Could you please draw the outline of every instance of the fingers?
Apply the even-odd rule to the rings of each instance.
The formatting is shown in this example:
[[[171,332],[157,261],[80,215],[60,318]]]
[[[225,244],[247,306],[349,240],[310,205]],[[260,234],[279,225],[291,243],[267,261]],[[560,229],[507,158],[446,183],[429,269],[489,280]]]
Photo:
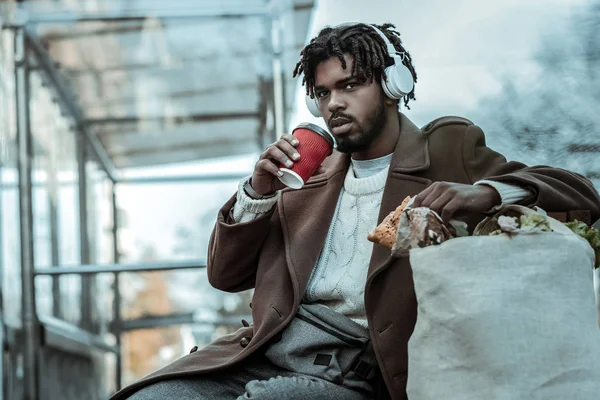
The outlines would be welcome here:
[[[431,193],[435,190],[435,183],[434,183],[422,191],[416,196],[415,197],[412,203],[411,207],[414,208],[425,206],[423,202],[429,195]]]
[[[455,198],[454,198],[444,205],[444,206],[438,213],[444,222],[449,222],[452,218],[462,207],[460,201]]]
[[[431,208],[431,205],[443,195],[449,189],[450,185],[445,182],[435,182],[432,184],[417,195],[412,205],[413,208],[420,207],[426,207]]]
[[[435,182],[416,196],[412,206],[413,208],[420,207],[428,207],[437,213],[446,222],[450,221],[453,216],[460,212],[478,213],[485,212],[495,206],[502,203],[502,199],[499,193],[492,187],[484,185],[476,185],[445,182]]]
[[[269,160],[276,163],[279,163],[289,168],[291,168],[294,164],[291,158],[288,154],[278,147],[273,145],[268,147],[261,157],[264,160]]]
[[[293,135],[289,134],[283,134],[281,138],[289,143],[294,146],[298,145],[299,142],[298,141]]]
[[[292,135],[288,134],[284,134],[279,140],[267,147],[265,151],[261,154],[260,159],[270,159],[288,167],[293,166],[293,162],[300,159],[300,155],[295,147],[299,144],[297,139]]]
[[[459,185],[445,182],[435,182],[416,196],[412,207],[427,207],[434,211],[446,222],[447,222],[459,211],[463,208],[464,203],[460,190],[457,189]]]
[[[255,168],[255,173],[262,176],[265,172],[277,177],[283,176],[282,172],[279,170],[278,166],[268,159],[261,159],[256,163]]]
[[[300,160],[300,154],[297,152],[296,147],[299,143],[297,139],[291,134],[284,134],[279,140],[268,146],[260,156],[258,161],[255,166],[255,171],[260,175],[267,173],[279,177],[283,175],[279,170],[279,164],[289,168],[293,167],[295,161]]]
[[[453,199],[453,195],[451,192],[447,191],[445,192],[444,192],[440,195],[435,197],[428,207],[437,213],[441,216],[441,214],[443,211],[445,206]],[[430,200],[428,199],[427,198],[426,202]]]

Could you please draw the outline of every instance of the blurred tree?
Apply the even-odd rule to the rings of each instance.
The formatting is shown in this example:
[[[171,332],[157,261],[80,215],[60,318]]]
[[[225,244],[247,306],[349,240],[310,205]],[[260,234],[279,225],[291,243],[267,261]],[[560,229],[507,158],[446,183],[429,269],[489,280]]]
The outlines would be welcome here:
[[[496,148],[511,158],[531,164],[547,164],[570,169],[585,175],[600,185],[600,86],[600,1],[594,0],[579,13],[574,14],[565,33],[553,33],[545,36],[534,59],[540,68],[536,78],[524,85],[509,81],[505,83],[500,95],[487,98],[480,103],[475,114]]]

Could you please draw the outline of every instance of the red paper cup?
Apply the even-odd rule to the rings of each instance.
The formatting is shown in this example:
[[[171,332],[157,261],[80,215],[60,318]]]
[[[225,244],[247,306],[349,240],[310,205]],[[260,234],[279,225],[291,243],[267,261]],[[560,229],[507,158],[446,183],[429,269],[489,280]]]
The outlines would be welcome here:
[[[295,148],[301,156],[299,161],[295,162],[292,168],[288,168],[280,166],[279,170],[284,174],[278,179],[283,183],[290,188],[297,189],[301,188],[305,183],[315,172],[325,159],[325,158],[331,154],[335,143],[333,136],[327,131],[315,124],[305,122],[300,124],[294,129],[292,133],[300,143]]]

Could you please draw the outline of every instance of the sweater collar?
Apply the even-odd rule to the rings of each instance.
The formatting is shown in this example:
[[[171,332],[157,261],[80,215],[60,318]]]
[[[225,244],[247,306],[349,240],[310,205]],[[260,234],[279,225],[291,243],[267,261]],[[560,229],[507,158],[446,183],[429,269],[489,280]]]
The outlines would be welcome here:
[[[349,193],[355,196],[362,196],[372,194],[378,192],[382,192],[385,186],[388,174],[389,166],[385,166],[379,171],[372,175],[361,178],[356,178],[354,171],[354,165],[351,164],[345,177],[344,184],[344,190]]]
[[[402,113],[399,113],[400,134],[394,152],[390,166],[391,172],[404,173],[414,173],[420,171],[427,170],[430,165],[427,137],[422,132],[411,120]],[[322,177],[327,179],[339,172],[348,169],[350,162],[350,155],[334,150],[331,156],[326,159],[323,165],[328,173]]]

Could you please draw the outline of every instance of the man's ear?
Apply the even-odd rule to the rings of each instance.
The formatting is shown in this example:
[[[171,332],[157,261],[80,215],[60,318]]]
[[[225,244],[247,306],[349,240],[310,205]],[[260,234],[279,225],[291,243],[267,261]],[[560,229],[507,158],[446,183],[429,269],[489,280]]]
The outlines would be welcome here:
[[[384,95],[384,102],[385,106],[392,107],[398,107],[399,100],[389,98],[388,97]]]

